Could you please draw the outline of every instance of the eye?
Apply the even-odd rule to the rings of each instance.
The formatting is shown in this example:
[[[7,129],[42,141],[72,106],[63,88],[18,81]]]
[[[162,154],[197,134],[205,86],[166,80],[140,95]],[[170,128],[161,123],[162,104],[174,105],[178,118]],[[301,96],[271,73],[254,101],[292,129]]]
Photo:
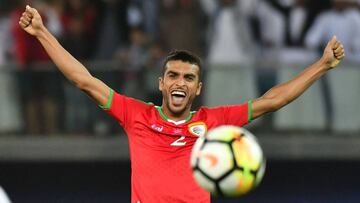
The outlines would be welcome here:
[[[193,76],[186,76],[185,79],[190,82],[195,80],[195,77]]]
[[[174,74],[169,74],[168,77],[171,78],[175,78],[177,76]]]
[[[170,78],[175,78],[176,76],[176,74],[170,72],[170,73],[167,74],[167,77]]]

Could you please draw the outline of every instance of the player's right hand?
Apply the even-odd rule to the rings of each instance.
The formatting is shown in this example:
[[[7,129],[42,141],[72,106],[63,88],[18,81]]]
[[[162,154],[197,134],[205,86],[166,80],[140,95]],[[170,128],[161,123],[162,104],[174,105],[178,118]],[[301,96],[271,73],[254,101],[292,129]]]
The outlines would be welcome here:
[[[40,15],[36,9],[31,7],[28,5],[27,5],[25,10],[22,14],[22,16],[20,19],[19,24],[21,27],[23,29],[28,33],[34,36],[38,36],[41,30],[44,27],[41,16]]]

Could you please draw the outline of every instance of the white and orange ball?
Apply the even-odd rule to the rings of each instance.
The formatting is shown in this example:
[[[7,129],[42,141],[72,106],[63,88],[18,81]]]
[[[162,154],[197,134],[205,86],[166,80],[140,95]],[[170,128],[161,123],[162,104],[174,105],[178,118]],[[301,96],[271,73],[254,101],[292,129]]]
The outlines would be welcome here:
[[[198,184],[215,196],[232,197],[238,197],[246,194],[259,185],[264,175],[266,163],[262,150],[255,136],[244,128],[233,126],[224,125],[210,130],[206,135],[198,139],[193,148],[191,155],[191,165],[194,177]]]

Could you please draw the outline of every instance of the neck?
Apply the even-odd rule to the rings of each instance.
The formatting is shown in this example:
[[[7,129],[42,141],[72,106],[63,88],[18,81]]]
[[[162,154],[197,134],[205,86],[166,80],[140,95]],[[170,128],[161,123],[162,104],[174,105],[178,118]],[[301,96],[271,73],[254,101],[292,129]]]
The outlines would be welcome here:
[[[184,111],[177,113],[173,112],[167,107],[165,106],[167,105],[162,105],[161,107],[164,115],[169,119],[173,120],[174,121],[179,121],[184,120],[188,118],[189,118],[190,114],[190,108],[186,108]]]

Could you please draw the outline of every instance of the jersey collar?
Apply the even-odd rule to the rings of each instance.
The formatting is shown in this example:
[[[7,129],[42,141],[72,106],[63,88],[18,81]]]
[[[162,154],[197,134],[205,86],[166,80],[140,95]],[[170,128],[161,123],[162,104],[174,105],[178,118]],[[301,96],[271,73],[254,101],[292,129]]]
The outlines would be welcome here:
[[[195,113],[197,111],[190,111],[190,115],[184,120],[178,121],[174,121],[168,118],[164,113],[161,106],[155,106],[155,107],[159,113],[162,119],[164,119],[166,121],[171,122],[177,125],[180,124],[185,123],[191,120],[191,119]]]

